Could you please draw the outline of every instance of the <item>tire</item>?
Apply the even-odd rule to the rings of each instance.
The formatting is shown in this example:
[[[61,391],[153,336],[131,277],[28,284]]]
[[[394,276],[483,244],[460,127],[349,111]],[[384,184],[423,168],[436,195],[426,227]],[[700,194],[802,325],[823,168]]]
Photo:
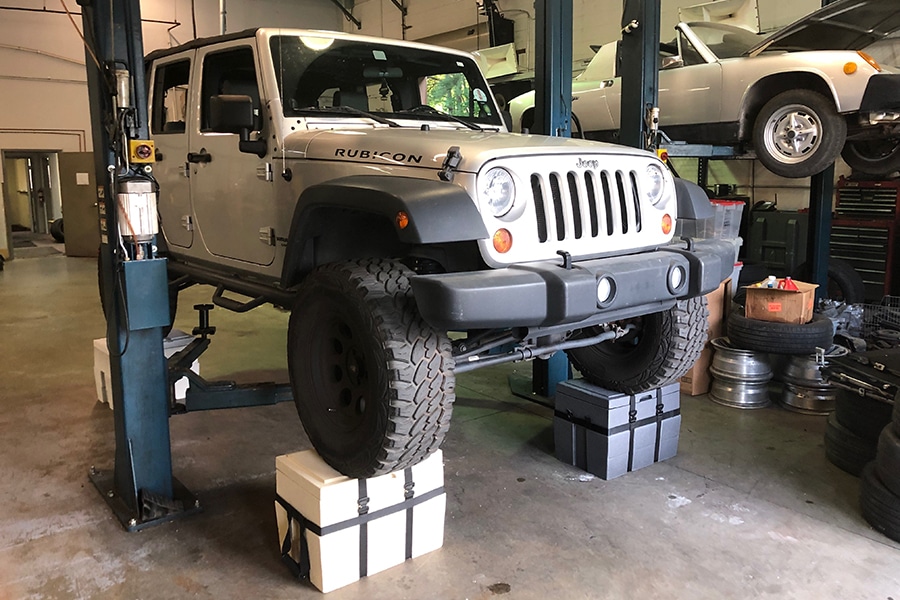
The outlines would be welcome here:
[[[821,172],[836,160],[845,142],[847,126],[843,117],[837,113],[831,100],[813,90],[795,89],[780,93],[766,103],[757,115],[753,131],[753,139],[757,157],[766,168],[777,175],[790,178],[807,177]]]
[[[832,413],[828,418],[824,437],[826,458],[836,466],[853,475],[858,477],[866,464],[874,459],[876,454],[876,443],[861,438],[839,424]]]
[[[833,342],[833,327],[830,319],[815,313],[811,322],[806,324],[793,324],[764,321],[745,317],[737,311],[732,311],[728,318],[728,338],[736,348],[778,354],[814,354],[817,347],[830,348]]]
[[[353,479],[374,476],[412,466],[440,447],[450,423],[455,385],[450,342],[444,333],[435,331],[420,317],[410,288],[408,268],[388,260],[366,260],[355,262],[326,265],[311,273],[302,285],[290,318],[288,333],[288,369],[298,413],[313,446],[328,464]]]
[[[838,389],[835,400],[835,415],[837,422],[860,437],[873,442],[877,441],[881,431],[890,422],[892,409],[891,405],[873,399],[867,396],[860,396],[843,389]]]
[[[616,340],[566,351],[573,364],[589,382],[611,390],[631,394],[658,388],[679,379],[696,361],[706,342],[708,325],[708,310],[705,296],[701,296],[687,300],[678,301],[675,306],[667,311],[646,315],[635,320],[635,333]]]
[[[826,292],[828,298],[844,302],[848,304],[861,304],[865,302],[865,285],[863,279],[850,263],[842,259],[829,258],[827,275],[828,283]],[[795,269],[792,278],[802,281],[809,281],[810,273],[810,266],[804,262]]]
[[[861,512],[863,517],[872,527],[886,536],[896,541],[900,541],[900,498],[892,493],[878,477],[874,464],[869,464],[864,469],[861,476],[860,499]]]
[[[883,176],[892,174],[900,169],[900,138],[889,138],[883,139],[852,141],[846,141],[841,156],[854,171],[871,175]]]
[[[50,222],[49,227],[49,232],[55,241],[59,243],[64,243],[65,239],[64,234],[64,225],[63,218],[57,218]]]
[[[900,495],[900,441],[893,427],[886,425],[879,437],[875,462],[875,470],[882,483],[895,495]]]

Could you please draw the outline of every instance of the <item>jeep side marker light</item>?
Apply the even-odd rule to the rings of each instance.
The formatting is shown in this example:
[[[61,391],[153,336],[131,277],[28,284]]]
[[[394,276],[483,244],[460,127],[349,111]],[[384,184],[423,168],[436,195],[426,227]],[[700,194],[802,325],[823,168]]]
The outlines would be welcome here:
[[[858,68],[856,62],[846,62],[843,67],[843,72],[848,75],[852,74],[856,72]]]
[[[406,228],[409,224],[409,218],[408,214],[404,211],[398,211],[398,212],[395,218],[396,224],[398,228],[402,230]]]
[[[671,232],[672,228],[672,217],[668,214],[664,214],[662,218],[661,227],[663,234],[667,235]]]
[[[500,253],[506,253],[511,249],[512,241],[512,235],[507,229],[501,228],[496,231],[493,236],[493,245],[496,251]]]

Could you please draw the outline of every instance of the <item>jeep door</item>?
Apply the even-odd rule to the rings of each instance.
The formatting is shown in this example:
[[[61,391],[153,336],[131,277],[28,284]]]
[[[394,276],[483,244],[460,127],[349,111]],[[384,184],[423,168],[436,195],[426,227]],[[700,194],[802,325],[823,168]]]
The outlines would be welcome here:
[[[275,194],[268,157],[274,147],[270,144],[263,159],[254,153],[241,151],[239,147],[240,134],[215,130],[210,111],[213,96],[249,96],[253,106],[255,125],[248,139],[265,138],[265,107],[260,100],[266,97],[261,87],[255,38],[235,40],[198,50],[194,76],[201,85],[193,87],[200,113],[192,121],[189,153],[191,192],[196,223],[204,245],[211,254],[257,265],[271,265],[275,256],[275,229],[276,217]]]
[[[188,151],[188,97],[192,50],[154,61],[151,74],[152,87],[149,102],[150,126],[156,149],[156,162],[153,173],[160,185],[158,208],[166,241],[171,246],[190,248],[193,242],[193,232],[190,182],[185,162]]]

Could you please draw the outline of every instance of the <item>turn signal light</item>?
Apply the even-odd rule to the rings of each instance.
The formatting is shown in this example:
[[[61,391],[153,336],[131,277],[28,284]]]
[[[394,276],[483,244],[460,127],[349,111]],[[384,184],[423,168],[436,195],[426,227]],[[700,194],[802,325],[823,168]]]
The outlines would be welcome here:
[[[399,211],[396,216],[396,223],[399,229],[405,229],[409,224],[409,217],[407,213],[403,211]]]
[[[512,234],[506,229],[501,228],[494,233],[493,238],[493,245],[496,251],[500,253],[506,253],[511,249],[512,241]]]
[[[858,68],[856,63],[852,62],[846,62],[843,67],[843,72],[848,75],[850,75],[856,72]]]
[[[672,219],[669,214],[665,214],[662,218],[661,226],[663,234],[668,235],[672,230]]]
[[[876,60],[870,55],[865,52],[861,51],[857,51],[857,54],[870,65],[878,71],[882,71],[882,69]]]

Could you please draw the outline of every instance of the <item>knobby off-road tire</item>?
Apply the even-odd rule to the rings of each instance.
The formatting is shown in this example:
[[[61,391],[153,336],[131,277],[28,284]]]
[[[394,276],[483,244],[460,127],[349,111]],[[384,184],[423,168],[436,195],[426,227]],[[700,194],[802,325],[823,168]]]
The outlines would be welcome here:
[[[417,463],[439,447],[449,426],[455,389],[454,364],[449,340],[444,333],[434,331],[419,315],[408,280],[411,271],[398,263],[385,260],[363,260],[355,262],[326,265],[313,272],[303,283],[290,318],[288,334],[288,364],[293,393],[302,424],[316,450],[328,464],[349,477],[360,478],[388,473]]]
[[[666,311],[643,316],[636,320],[636,332],[616,340],[567,351],[572,363],[588,381],[605,388],[631,394],[653,389],[666,385],[680,378],[696,361],[707,340],[708,318],[708,309],[705,297],[701,296],[687,300],[678,301],[674,307]]]
[[[803,89],[793,89],[778,94],[763,106],[756,119],[753,131],[753,142],[757,157],[766,168],[777,175],[790,178],[807,177],[821,172],[837,159],[845,142],[847,128],[845,120],[836,110],[830,99],[814,91]]]
[[[833,342],[833,326],[828,318],[815,313],[811,322],[806,324],[779,323],[747,318],[738,312],[732,312],[728,318],[728,338],[736,348],[754,351],[781,354],[814,354],[817,347],[829,349]]]

